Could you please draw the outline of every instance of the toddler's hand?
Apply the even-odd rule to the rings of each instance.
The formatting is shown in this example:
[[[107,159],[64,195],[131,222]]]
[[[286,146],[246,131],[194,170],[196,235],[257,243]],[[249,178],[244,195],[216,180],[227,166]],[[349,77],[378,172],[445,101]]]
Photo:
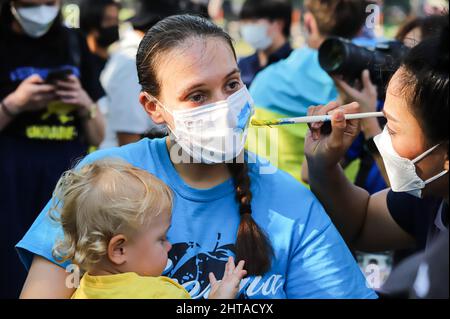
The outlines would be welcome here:
[[[241,280],[247,275],[247,271],[243,269],[245,261],[240,261],[236,267],[235,265],[233,257],[229,257],[228,261],[225,267],[225,271],[223,279],[220,281],[217,280],[213,273],[209,273],[209,277],[211,285],[211,290],[209,294],[209,299],[235,299],[239,291],[239,287]]]

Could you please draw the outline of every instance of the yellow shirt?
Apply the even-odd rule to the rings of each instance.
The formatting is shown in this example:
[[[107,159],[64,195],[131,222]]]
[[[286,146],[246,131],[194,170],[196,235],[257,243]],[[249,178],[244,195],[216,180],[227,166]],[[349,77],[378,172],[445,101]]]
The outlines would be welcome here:
[[[191,298],[187,291],[180,285],[171,279],[166,277],[148,277],[140,276],[135,273],[130,272],[121,274],[101,276],[92,276],[87,273],[82,277],[79,287],[71,297],[73,299],[189,299]]]

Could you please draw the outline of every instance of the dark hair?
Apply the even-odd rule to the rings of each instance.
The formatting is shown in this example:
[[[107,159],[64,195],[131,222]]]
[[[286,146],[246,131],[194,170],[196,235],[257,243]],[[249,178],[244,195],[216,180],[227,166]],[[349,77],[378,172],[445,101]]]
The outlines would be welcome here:
[[[422,40],[438,35],[442,30],[446,26],[449,24],[448,20],[448,16],[436,15],[430,15],[432,16],[420,17],[415,17],[409,20],[402,26],[400,28],[396,36],[396,40],[403,42],[408,34],[413,30],[417,28],[421,29]]]
[[[365,0],[305,0],[305,6],[307,10],[311,12],[317,22],[318,28],[322,36],[337,36],[350,39],[356,36],[362,29],[367,17],[366,8],[371,1]]]
[[[160,86],[157,75],[157,67],[158,59],[169,51],[183,44],[188,40],[194,38],[215,38],[222,39],[232,50],[235,56],[232,40],[230,36],[218,26],[206,19],[198,16],[188,15],[178,15],[169,17],[159,22],[146,33],[139,47],[137,54],[137,65],[139,82],[144,90],[153,96],[158,97],[160,93]],[[273,252],[269,239],[252,218],[250,180],[246,163],[242,164],[227,164],[236,186],[236,198],[239,205],[239,212],[241,217],[236,244],[236,259],[247,261],[246,268],[249,275],[262,275],[270,269]]]
[[[211,17],[209,17],[208,8],[208,4],[204,2],[206,1],[200,2],[202,1],[184,0],[177,0],[179,6],[179,10],[180,10],[179,14],[189,14],[201,16],[208,19]]]
[[[135,0],[135,10],[136,14],[129,20],[131,23],[134,29],[145,33],[158,22],[167,17],[173,15],[180,13],[180,5],[179,0],[154,0],[150,1],[146,0]]]
[[[284,22],[283,33],[288,38],[290,34],[291,21],[292,17],[292,5],[290,1],[286,0],[246,0],[243,5],[239,17],[241,20],[250,19],[267,19],[272,22],[276,20],[281,20]]]
[[[448,45],[449,29],[448,25],[443,30],[441,35],[424,40],[412,49],[405,59],[402,68],[403,72],[400,79],[401,83],[401,94],[406,97],[408,104],[424,132],[424,134],[430,144],[435,144],[443,142],[448,142],[449,138],[448,126],[449,110],[449,49]]]
[[[80,29],[84,34],[88,34],[90,32],[94,30],[100,30],[101,26],[104,16],[106,7],[111,5],[115,6],[120,9],[120,5],[117,1],[113,0],[82,0],[79,5],[80,9]]]

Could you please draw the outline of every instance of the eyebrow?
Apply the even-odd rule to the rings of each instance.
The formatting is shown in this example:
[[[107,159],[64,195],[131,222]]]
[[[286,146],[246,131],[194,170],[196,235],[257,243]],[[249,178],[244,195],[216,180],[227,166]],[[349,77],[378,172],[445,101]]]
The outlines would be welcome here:
[[[382,111],[385,117],[389,120],[393,122],[398,123],[398,120],[397,120],[389,114],[383,109]]]
[[[190,86],[186,89],[182,90],[180,96],[183,96],[188,93],[188,92],[200,87],[204,86],[206,84],[204,83],[199,83]],[[240,74],[240,70],[237,68],[234,69],[223,78],[226,79],[237,73]]]

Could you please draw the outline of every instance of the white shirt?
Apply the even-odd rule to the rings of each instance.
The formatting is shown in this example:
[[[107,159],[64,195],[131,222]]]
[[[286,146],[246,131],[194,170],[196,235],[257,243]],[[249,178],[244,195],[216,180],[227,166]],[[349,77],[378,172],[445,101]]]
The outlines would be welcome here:
[[[111,56],[106,65],[101,75],[100,80],[103,87],[106,93],[106,97],[98,103],[105,114],[106,122],[106,134],[104,142],[99,147],[103,149],[118,146],[117,136],[117,132],[136,134],[143,134],[150,131],[161,131],[163,127],[155,124],[144,110],[138,99],[141,91],[141,85],[139,85],[136,64],[136,55],[141,38],[134,30],[130,29],[125,32],[116,50]]]

